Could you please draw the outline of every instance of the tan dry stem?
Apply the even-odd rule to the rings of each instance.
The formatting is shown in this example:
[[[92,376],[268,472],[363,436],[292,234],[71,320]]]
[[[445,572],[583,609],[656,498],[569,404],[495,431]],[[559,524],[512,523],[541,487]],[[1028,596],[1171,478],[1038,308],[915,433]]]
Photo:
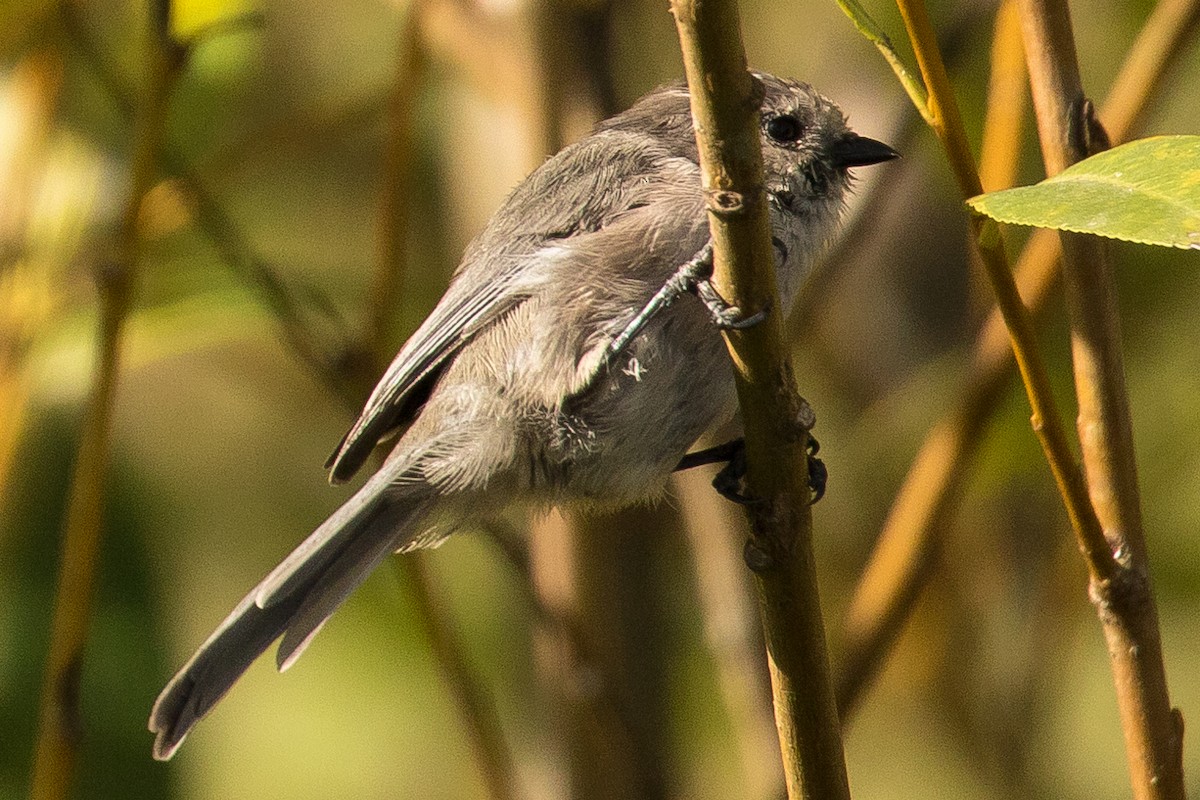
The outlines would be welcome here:
[[[838,717],[833,698],[812,550],[806,457],[807,432],[797,424],[803,402],[797,394],[782,340],[782,319],[770,314],[764,323],[744,331],[727,333],[726,340],[734,365],[742,418],[746,421],[747,489],[758,500],[749,507],[752,531],[746,558],[754,570],[771,674],[776,720],[789,799],[845,800],[849,795]],[[715,253],[714,283],[721,294],[742,309],[778,308],[762,174],[761,151],[757,121],[762,88],[747,72],[736,6],[731,0],[676,0],[671,4],[680,37],[690,94]]]
[[[1142,522],[1118,313],[1107,242],[1099,237],[1061,233],[1063,278],[1071,331],[1072,357],[1079,411],[1077,423],[1092,504],[1117,557],[1117,569],[1106,573],[1091,566],[1090,590],[1108,643],[1134,796],[1139,800],[1182,800],[1185,795],[1178,721],[1170,705]],[[1086,134],[1090,127],[1079,73],[1069,9],[1062,0],[1021,0],[1022,19],[1040,141],[1048,175],[1055,175],[1093,150]]]

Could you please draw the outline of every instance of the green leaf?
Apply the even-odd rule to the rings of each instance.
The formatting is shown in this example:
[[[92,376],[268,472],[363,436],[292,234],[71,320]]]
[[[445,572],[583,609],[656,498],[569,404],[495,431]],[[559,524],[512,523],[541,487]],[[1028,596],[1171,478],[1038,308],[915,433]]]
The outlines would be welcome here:
[[[1005,223],[1051,228],[1065,231],[1094,234],[1138,243],[1200,250],[1200,136],[1160,136],[1134,141],[1091,157],[1036,185],[993,192],[972,198],[966,202],[975,211]]]

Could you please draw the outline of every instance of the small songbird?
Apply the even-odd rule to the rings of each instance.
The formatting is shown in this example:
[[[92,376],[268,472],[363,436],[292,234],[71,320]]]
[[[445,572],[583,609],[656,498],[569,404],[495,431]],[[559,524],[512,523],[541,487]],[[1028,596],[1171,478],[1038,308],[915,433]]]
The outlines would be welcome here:
[[[399,352],[327,464],[336,483],[352,477],[380,442],[396,438],[381,469],[242,600],[160,694],[149,721],[156,758],[167,759],[257,657],[281,637],[276,664],[287,669],[344,599],[390,554],[433,545],[464,523],[502,511],[516,503],[624,506],[656,496],[699,436],[732,418],[736,410],[733,372],[717,327],[752,324],[759,315],[743,314],[723,302],[710,283],[711,246],[687,87],[680,82],[657,89],[544,163],[515,189],[468,249],[443,298]],[[892,148],[851,131],[838,107],[805,84],[759,73],[764,173],[781,303],[785,314],[822,249],[835,233],[850,183],[849,169],[895,158]]]

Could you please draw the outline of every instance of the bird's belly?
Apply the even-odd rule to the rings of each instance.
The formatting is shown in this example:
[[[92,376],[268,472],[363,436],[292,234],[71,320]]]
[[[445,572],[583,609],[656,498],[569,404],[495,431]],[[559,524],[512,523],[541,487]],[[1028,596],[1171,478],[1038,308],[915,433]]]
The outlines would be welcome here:
[[[676,464],[702,434],[732,417],[737,404],[730,365],[716,332],[688,355],[678,353],[644,363],[632,357],[614,380],[606,381],[573,408],[569,403],[551,416],[550,429],[530,439],[532,489],[545,491],[550,502],[584,502],[603,505],[626,505],[660,495]]]

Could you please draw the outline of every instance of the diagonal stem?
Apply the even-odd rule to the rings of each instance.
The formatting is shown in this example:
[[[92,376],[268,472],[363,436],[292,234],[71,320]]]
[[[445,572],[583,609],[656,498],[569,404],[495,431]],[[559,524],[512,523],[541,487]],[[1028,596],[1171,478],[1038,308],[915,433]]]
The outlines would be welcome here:
[[[1009,267],[998,225],[991,220],[973,216],[971,222],[979,253],[1009,334],[1013,351],[1032,410],[1031,424],[1039,440],[1056,481],[1079,545],[1093,574],[1110,577],[1116,569],[1114,557],[1090,503],[1082,474],[1071,451],[1067,436],[1051,392],[1047,371],[1039,351],[1029,312],[1021,299]],[[921,70],[930,93],[930,107],[935,119],[933,128],[946,152],[965,199],[982,193],[982,187],[968,143],[958,108],[923,0],[897,0]]]

